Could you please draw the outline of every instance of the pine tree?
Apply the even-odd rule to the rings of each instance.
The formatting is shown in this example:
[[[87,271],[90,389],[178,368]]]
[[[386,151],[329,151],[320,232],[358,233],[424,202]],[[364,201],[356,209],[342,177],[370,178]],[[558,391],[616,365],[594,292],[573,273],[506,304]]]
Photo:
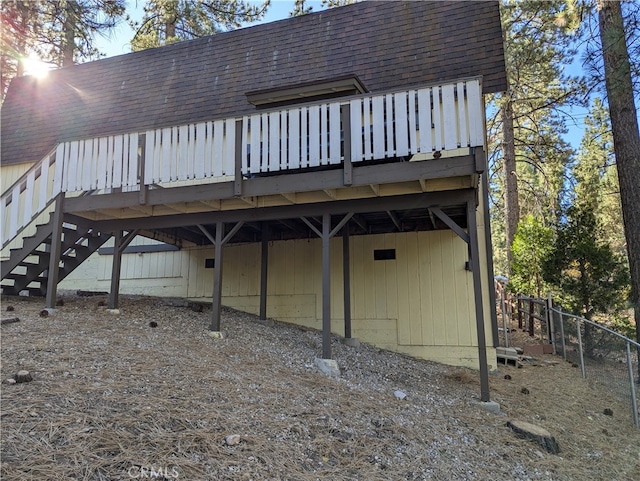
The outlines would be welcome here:
[[[546,223],[552,223],[563,186],[564,167],[571,155],[571,150],[561,137],[565,129],[561,116],[556,113],[557,109],[574,100],[581,87],[579,80],[563,74],[563,68],[573,59],[572,38],[563,33],[575,29],[576,12],[572,2],[527,0],[519,2],[504,0],[500,3],[505,43],[505,54],[509,91],[495,98],[495,118],[491,120],[490,142],[490,157],[493,161],[492,170],[494,205],[504,210],[504,241],[496,240],[496,245],[504,245],[507,252],[507,272],[511,259],[510,250],[519,220],[530,213],[542,216]]]
[[[633,93],[633,84],[631,76],[632,68],[626,42],[627,39],[624,20],[620,3],[616,1],[597,0],[599,26],[607,96],[611,120],[613,140],[620,187],[620,191],[632,286],[632,304],[634,308],[637,339],[640,343],[640,191],[637,180],[640,169],[640,135]],[[640,359],[638,365],[640,373]]]
[[[195,2],[191,0],[147,0],[144,9],[144,16],[140,24],[132,24],[136,32],[131,42],[132,50],[137,51],[145,49],[210,35],[239,27],[246,22],[253,22],[262,19],[271,1],[266,0],[260,5],[252,5],[249,1],[237,0],[215,0]]]

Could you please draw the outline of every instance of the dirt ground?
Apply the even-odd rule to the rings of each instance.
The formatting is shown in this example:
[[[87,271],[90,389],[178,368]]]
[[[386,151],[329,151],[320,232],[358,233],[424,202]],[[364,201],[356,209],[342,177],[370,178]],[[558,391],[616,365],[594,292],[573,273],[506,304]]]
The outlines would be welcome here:
[[[81,298],[68,294],[56,312],[41,318],[42,299],[2,298],[2,318],[18,317],[20,322],[1,326],[1,380],[5,380],[20,370],[30,370],[33,382],[1,385],[1,480],[118,480],[141,479],[222,480],[636,480],[640,479],[640,429],[634,428],[627,406],[581,378],[577,368],[550,355],[521,367],[503,366],[491,378],[491,398],[501,404],[502,416],[480,410],[478,372],[419,360],[365,345],[353,349],[333,340],[333,354],[343,373],[337,379],[319,373],[313,361],[321,352],[321,333],[281,323],[261,324],[255,316],[224,309],[222,323],[225,339],[214,339],[208,335],[209,311],[198,312],[156,298],[122,297],[119,315],[107,312],[100,297]],[[505,424],[512,418],[537,424],[553,433],[562,451],[557,455],[549,454],[533,441],[518,438]],[[396,389],[406,394],[405,400],[395,398]],[[602,414],[608,408],[614,416]]]

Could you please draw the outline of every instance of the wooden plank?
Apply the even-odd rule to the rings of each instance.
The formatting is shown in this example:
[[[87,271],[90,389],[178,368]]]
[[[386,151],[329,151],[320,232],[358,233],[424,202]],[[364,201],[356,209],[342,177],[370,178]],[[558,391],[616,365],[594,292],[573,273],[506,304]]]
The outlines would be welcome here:
[[[430,153],[432,150],[432,131],[431,124],[432,126],[431,113],[431,88],[426,89],[420,89],[418,92],[418,115],[420,144],[419,148],[422,153],[426,152]]]
[[[23,219],[21,223],[21,227],[27,225],[32,219],[34,213],[33,210],[34,186],[35,182],[35,169],[31,169],[27,174],[24,206],[22,210],[22,214]]]
[[[288,160],[287,156],[288,152],[287,145],[288,147],[288,116],[286,111],[282,111],[280,117],[280,170],[288,170]]]
[[[242,118],[242,164],[241,162],[242,174],[246,175],[249,173],[248,156],[249,130],[248,132],[249,119],[248,115]]]
[[[52,197],[63,191],[63,184],[64,168],[67,163],[66,156],[70,147],[70,143],[59,143],[56,149],[55,165],[54,170],[53,188]]]
[[[434,299],[432,288],[433,283],[439,281],[433,279],[433,275],[431,267],[431,245],[430,241],[433,237],[431,232],[418,232],[418,255],[417,261],[420,277],[420,306],[423,329],[422,334],[422,345],[433,345],[435,321],[432,311],[433,302],[441,302],[441,299]],[[444,325],[444,320],[440,320],[441,325]]]
[[[81,167],[84,168],[91,167],[90,182],[90,186],[82,186],[78,185],[76,186],[78,190],[88,190],[97,188],[98,177],[99,173],[99,164],[98,160],[99,152],[99,143],[100,139],[94,137],[93,141],[89,141],[85,142],[85,147],[84,158],[81,163]]]
[[[443,125],[444,127],[444,148],[448,150],[458,148],[457,141],[456,116],[454,92],[454,84],[446,84],[442,86]]]
[[[230,119],[225,121],[225,125],[226,133],[224,147],[224,152],[222,160],[223,162],[223,175],[235,175],[235,161],[236,139],[236,123],[235,119]]]
[[[144,165],[145,172],[139,173],[139,168],[138,149],[139,137],[138,133],[133,133],[128,135],[128,144],[129,152],[127,164],[127,173],[128,177],[127,182],[128,187],[137,185],[139,181],[138,177],[141,175],[143,179],[143,184],[149,184],[152,182],[146,182],[146,170],[150,168],[145,161]],[[144,156],[148,158],[148,154]]]
[[[268,127],[269,139],[269,161],[268,170],[272,172],[280,170],[280,116],[279,112],[271,112],[269,115]]]
[[[303,168],[309,166],[309,147],[308,124],[308,119],[309,113],[307,108],[303,108],[301,111],[301,118],[300,122],[301,130],[301,142],[300,149],[301,147],[300,167]]]
[[[451,298],[444,296],[447,292],[448,286],[444,286],[444,270],[453,267],[444,263],[442,257],[442,248],[443,240],[442,231],[429,233],[430,239],[430,244],[429,255],[431,263],[431,274],[432,282],[430,291],[432,296],[436,301],[431,304],[433,330],[432,345],[446,345],[446,339],[447,319],[445,315],[445,303]]]
[[[170,167],[170,180],[174,181],[178,180],[178,168],[179,160],[178,162],[179,152],[179,126],[174,126],[171,130],[171,153],[169,161]]]
[[[362,114],[362,101],[359,99],[350,100],[350,120],[351,142],[351,162],[357,162],[362,161],[362,122],[361,118]]]
[[[410,345],[410,338],[411,340],[410,330],[409,291],[407,287],[408,279],[408,264],[409,260],[407,256],[406,240],[409,234],[396,234],[396,268],[397,282],[395,286],[397,293],[397,329],[398,343],[402,345]]]
[[[420,282],[421,278],[418,261],[418,237],[417,233],[413,232],[407,236],[407,261],[408,259],[406,286],[409,296],[409,313],[410,319],[409,323],[410,335],[410,345],[421,345],[423,342],[422,327],[423,325],[420,301]]]
[[[474,80],[466,82],[467,92],[467,107],[469,119],[469,144],[471,147],[484,145],[485,130],[484,123],[484,114],[482,98],[480,84],[479,80]]]
[[[81,176],[80,186],[81,185],[83,190],[91,190],[92,179],[91,174],[93,168],[92,166],[95,161],[93,157],[93,140],[87,140],[83,142],[84,146],[84,150],[81,163],[83,168],[79,169]]]
[[[15,237],[20,226],[18,225],[19,215],[20,193],[21,188],[20,183],[14,186],[11,196],[11,203],[9,225],[9,238]]]
[[[213,122],[209,121],[211,122],[206,122],[206,131],[204,149],[204,157],[203,161],[204,171],[204,177],[212,177],[214,159],[213,150]]]
[[[320,106],[320,139],[319,143],[320,151],[320,165],[328,165],[328,135],[327,104]]]
[[[195,125],[195,145],[193,174],[195,179],[203,179],[205,176],[205,152],[206,130],[206,123],[201,122]]]
[[[393,95],[390,94],[385,96],[386,116],[386,123],[387,145],[387,156],[391,157],[395,156],[395,144],[394,125],[395,115],[393,103]]]
[[[394,95],[395,111],[395,121],[396,143],[396,156],[405,156],[409,154],[408,137],[408,127],[407,104],[407,96],[406,92],[399,92]]]
[[[43,159],[41,167],[41,175],[39,179],[40,185],[37,210],[42,211],[49,199],[48,196],[48,191],[50,163],[51,158],[52,157],[48,156]]]
[[[161,132],[161,137],[156,139],[156,147],[161,154],[161,169],[158,181],[163,182],[169,182],[171,179],[171,128],[164,128]],[[161,143],[157,143],[159,139]]]
[[[63,187],[63,191],[67,192],[70,191],[75,191],[76,185],[76,174],[79,170],[78,165],[78,159],[80,143],[79,141],[72,141],[70,145],[70,150],[68,156],[68,160],[65,164],[65,173]],[[90,180],[88,176],[91,170],[87,169],[87,176],[86,181],[87,185],[90,184]]]
[[[108,141],[108,137],[102,137],[98,139],[98,148],[97,155],[98,163],[96,175],[96,185],[98,189],[104,189],[106,186],[106,178]]]
[[[215,178],[223,175],[224,149],[224,120],[217,120],[213,122],[213,167],[212,174]]]
[[[188,157],[189,147],[189,125],[184,125],[179,127],[178,132],[177,153],[178,153],[177,157],[172,161],[176,163],[177,179],[181,181],[187,180],[189,177],[189,161]]]
[[[432,91],[433,96],[432,101],[433,111],[433,122],[435,138],[434,141],[434,147],[437,152],[443,149],[443,144],[442,129],[443,127],[441,119],[441,112],[440,87],[434,87]]]
[[[341,164],[340,134],[340,103],[333,103],[329,105],[329,158],[329,164]]]
[[[288,151],[289,169],[296,169],[300,167],[301,154],[300,151],[300,109],[290,109],[288,113],[289,119],[289,142]]]
[[[456,84],[457,96],[457,104],[458,112],[457,123],[459,128],[457,142],[460,147],[468,146],[468,134],[467,123],[468,121],[466,109],[465,94],[465,86],[464,82],[459,82]]]
[[[417,128],[416,125],[416,91],[412,90],[408,92],[408,138],[409,146],[408,144],[409,153],[413,154],[418,152]]]
[[[150,130],[145,132],[145,163],[144,184],[148,185],[157,181],[156,158],[156,154],[155,150],[156,144],[155,135],[156,137],[156,131]],[[128,173],[129,174],[127,186],[131,186],[131,152],[130,152]],[[131,138],[130,143],[131,145]]]
[[[111,183],[113,188],[120,188],[123,184],[123,165],[125,157],[123,149],[124,137],[123,135],[117,135],[113,137],[113,153],[112,158],[113,166],[112,181]]]
[[[189,134],[189,138],[187,152],[187,179],[195,179],[195,162],[196,140],[196,124],[190,124],[188,130]]]
[[[384,101],[382,96],[376,96],[372,98],[373,116],[373,154],[374,158],[379,159],[385,158],[385,130],[384,107]]]
[[[363,99],[363,129],[362,133],[363,139],[363,157],[365,160],[369,160],[373,158],[373,154],[371,140],[372,127],[371,108],[371,98],[367,97]]]
[[[385,266],[386,292],[386,297],[387,317],[390,319],[398,319],[398,300],[397,277],[398,264],[397,260],[390,262],[384,262]],[[395,249],[397,253],[396,241],[399,235],[395,234],[384,234],[384,249]],[[397,333],[396,331],[394,341],[397,341]]]
[[[107,139],[107,152],[106,173],[105,184],[107,188],[113,188],[113,175],[114,153],[114,137],[110,135]]]
[[[260,172],[268,172],[269,164],[269,135],[268,114],[262,114],[260,122],[260,139],[259,156]]]
[[[257,173],[261,171],[260,147],[261,115],[252,115],[250,120],[251,124],[250,139],[250,173]]]
[[[309,137],[309,167],[315,167],[320,165],[320,112],[319,106],[313,105],[308,108],[309,114],[309,129],[308,133]]]

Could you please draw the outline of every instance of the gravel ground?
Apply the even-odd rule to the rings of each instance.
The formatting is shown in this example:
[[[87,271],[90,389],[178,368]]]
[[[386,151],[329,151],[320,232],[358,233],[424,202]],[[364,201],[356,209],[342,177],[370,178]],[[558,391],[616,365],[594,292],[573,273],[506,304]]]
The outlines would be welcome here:
[[[2,326],[0,377],[5,380],[23,368],[32,372],[33,382],[2,386],[1,413],[1,475],[3,480],[117,480],[140,479],[223,480],[500,480],[640,480],[640,431],[632,425],[626,406],[582,379],[571,365],[550,357],[517,368],[504,365],[491,379],[492,398],[501,404],[503,415],[489,414],[478,407],[478,372],[423,361],[364,345],[353,349],[333,340],[333,355],[342,370],[341,378],[329,378],[318,371],[313,361],[321,352],[321,333],[278,322],[260,324],[255,316],[224,309],[222,323],[225,340],[208,337],[209,311],[200,312],[157,298],[122,296],[120,314],[107,313],[101,297],[81,298],[66,294],[63,305],[47,317],[40,317],[42,299],[2,298],[2,317],[20,317],[20,322]],[[550,455],[534,442],[516,437],[505,423],[514,418],[534,423],[552,432],[560,446],[560,455]],[[407,394],[403,401],[393,396],[396,389]],[[603,415],[604,408],[613,410],[613,416]]]

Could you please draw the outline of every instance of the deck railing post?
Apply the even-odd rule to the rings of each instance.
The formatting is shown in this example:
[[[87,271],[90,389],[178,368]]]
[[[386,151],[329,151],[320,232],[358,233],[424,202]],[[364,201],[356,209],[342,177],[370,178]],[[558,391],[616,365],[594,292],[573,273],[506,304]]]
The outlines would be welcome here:
[[[535,305],[532,299],[529,299],[528,326],[528,330],[529,336],[534,337],[535,335],[534,328],[535,316],[534,318],[535,310]]]
[[[345,104],[341,106],[341,121],[343,132],[343,159],[344,157],[343,166],[343,181],[345,186],[348,186],[352,185],[352,168],[353,170],[351,159],[351,133],[350,104]]]
[[[139,194],[139,201],[140,205],[145,205],[147,202],[147,197],[148,187],[145,183],[145,174],[146,166],[145,168],[146,158],[146,134],[142,134],[138,136],[138,146],[140,153],[138,164],[138,172]]]

